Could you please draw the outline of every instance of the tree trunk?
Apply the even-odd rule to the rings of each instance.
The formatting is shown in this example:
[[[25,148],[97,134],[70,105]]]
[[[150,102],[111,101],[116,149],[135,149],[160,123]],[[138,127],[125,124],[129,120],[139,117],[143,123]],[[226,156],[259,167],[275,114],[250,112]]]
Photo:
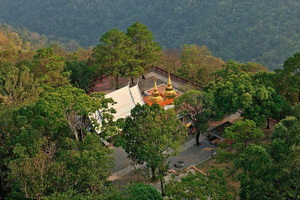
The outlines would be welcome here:
[[[119,76],[117,74],[115,77],[116,85],[116,89],[119,89]]]
[[[150,178],[154,181],[156,178],[156,172],[155,174],[156,168],[155,167],[151,167],[152,178]]]
[[[81,116],[80,119],[80,124],[81,122],[80,127],[80,136],[81,136],[80,140],[83,141],[84,135],[84,131],[83,130],[85,126],[86,128],[84,121],[84,116]]]
[[[268,116],[267,121],[267,125],[266,129],[270,129],[270,118]]]
[[[67,114],[66,118],[67,116],[67,121],[69,125],[69,126],[74,134],[76,140],[79,141],[79,134],[76,128],[75,122],[73,121],[72,120],[71,116],[72,118],[72,116],[69,115],[69,117]],[[74,118],[77,116],[74,114],[73,118]],[[72,122],[73,122],[75,123],[73,124]]]
[[[201,144],[199,140],[200,134],[200,133],[197,129],[196,138],[195,136],[196,142],[196,146],[202,145]]]
[[[131,84],[133,85],[134,84],[134,80],[132,76],[131,78]]]
[[[163,198],[165,195],[164,187],[163,180],[163,176],[160,176],[161,192]]]

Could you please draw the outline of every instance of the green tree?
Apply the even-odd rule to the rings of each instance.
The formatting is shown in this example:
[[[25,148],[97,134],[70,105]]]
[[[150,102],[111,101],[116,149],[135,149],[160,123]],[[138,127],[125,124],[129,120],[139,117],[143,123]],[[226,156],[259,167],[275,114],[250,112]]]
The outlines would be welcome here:
[[[274,131],[272,136],[271,153],[272,157],[277,161],[279,162],[283,159],[289,154],[290,150],[291,147],[300,145],[300,131],[299,133],[300,128],[299,127],[300,123],[298,119],[292,116],[290,116],[282,120],[275,126]]]
[[[127,186],[126,187],[125,191],[122,192],[121,199],[128,200],[143,200],[141,199],[150,200],[162,200],[161,194],[153,187],[149,185],[141,183],[134,183]]]
[[[252,73],[259,72],[267,72],[268,70],[267,68],[258,63],[251,63],[253,62],[245,63],[237,63],[237,62],[233,60],[229,60],[226,64],[222,66],[223,67],[212,74],[215,75],[219,78],[227,79],[226,78],[227,76],[235,74],[238,74],[242,72]]]
[[[57,141],[50,141],[45,137],[43,137],[42,142],[36,146],[38,152],[36,153],[19,143],[17,143],[13,149],[15,154],[10,159],[6,160],[7,166],[10,170],[8,178],[12,187],[11,198],[15,199],[19,198],[40,199],[53,193],[63,193],[70,190],[74,190],[80,193],[90,193],[97,192],[99,195],[105,187],[107,177],[109,176],[112,165],[112,159],[108,154],[112,152],[103,146],[97,135],[93,134],[88,134],[83,141],[78,141],[68,138],[61,144]]]
[[[27,198],[36,199],[40,199],[53,193],[67,192],[69,190],[75,190],[80,193],[91,192],[101,193],[112,166],[111,159],[109,155],[110,151],[103,146],[99,136],[90,133],[86,126],[87,115],[97,109],[102,109],[104,122],[112,120],[111,110],[107,105],[113,101],[105,99],[103,94],[97,95],[93,97],[86,95],[84,91],[71,86],[67,86],[51,90],[44,91],[36,102],[19,106],[12,111],[11,119],[8,110],[6,113],[8,119],[3,120],[8,127],[2,128],[1,126],[0,133],[1,137],[0,142],[5,139],[4,145],[0,147],[1,159],[1,179],[6,181],[0,185],[9,186],[12,192],[8,195],[13,199],[22,199]]]
[[[39,80],[43,87],[52,87],[56,88],[62,86],[68,85],[69,83],[68,79],[69,77],[69,73],[65,72],[64,73],[65,64],[65,60],[64,58],[60,56],[55,54],[53,49],[51,48],[43,48],[38,50],[37,49],[36,53],[33,58],[31,69],[32,71]]]
[[[273,74],[266,72],[261,72],[251,73],[243,72],[238,69],[238,64],[232,61],[226,65],[225,68],[218,72],[217,73],[220,79],[213,85],[211,90],[214,95],[216,104],[221,112],[221,115],[235,112],[239,109],[243,110],[242,117],[255,121],[258,125],[262,125],[267,121],[267,128],[269,128],[269,119],[272,117],[280,120],[280,114],[283,110],[287,110],[288,106],[282,98],[276,91],[273,86],[272,79]]]
[[[274,161],[274,172],[276,172],[275,177],[274,183],[275,193],[278,199],[296,199],[300,197],[299,188],[299,178],[300,180],[299,171],[299,160],[300,138],[300,122],[298,118],[292,117],[287,117],[282,120],[275,126],[272,138],[272,142],[270,148],[270,154]]]
[[[227,183],[225,178],[224,173],[221,169],[210,169],[207,176],[200,173],[190,174],[180,179],[180,181],[176,180],[172,180],[169,184],[166,185],[166,192],[167,196],[171,199],[184,199],[188,200],[197,199],[205,200],[209,198],[212,199],[221,199],[228,200],[233,198],[233,196],[228,190]]]
[[[300,175],[300,156],[299,158],[300,152],[300,145],[298,144],[299,145],[290,147],[290,151],[288,155],[285,159],[282,164],[283,164],[280,171],[281,172],[280,177],[277,181],[277,184],[275,184],[277,191],[278,196],[282,199],[299,199],[300,197],[300,187],[299,183]]]
[[[246,149],[249,144],[250,141],[253,142],[258,139],[262,138],[264,135],[261,129],[257,127],[254,121],[250,120],[245,120],[243,121],[242,120],[235,122],[232,126],[228,127],[226,127],[224,136],[225,138],[233,141],[236,143],[244,143],[244,149]]]
[[[73,189],[63,192],[57,192],[43,198],[43,200],[71,200],[69,199],[76,200],[101,200],[105,199],[110,200],[122,200],[122,199],[119,195],[119,193],[115,188],[111,187],[105,187],[107,188],[103,188],[101,194],[97,193],[98,192],[86,193],[81,193],[75,190],[71,190]]]
[[[120,76],[125,76],[127,71],[128,65],[134,61],[135,50],[132,42],[130,38],[124,33],[116,29],[112,29],[101,36],[100,43],[94,48],[90,59],[93,64],[95,64],[98,69],[99,75],[112,75],[115,80],[117,90],[119,86],[119,80],[118,80]]]
[[[293,56],[286,59],[283,66],[283,69],[277,69],[276,71],[276,75],[274,79],[274,83],[276,87],[276,90],[282,95],[292,104],[299,102],[300,102],[300,91],[299,87],[300,83],[300,52],[298,52],[293,55]]]
[[[179,73],[187,79],[196,84],[200,85],[201,87],[205,87],[209,82],[213,80],[213,78],[211,75],[215,70],[220,69],[224,62],[219,58],[214,57],[207,47],[203,46],[193,45],[185,45],[182,47],[181,60],[182,66],[179,71]]]
[[[241,72],[242,71],[248,72],[250,73],[254,73],[260,71],[268,71],[268,68],[267,68],[262,65],[258,63],[248,62],[250,63],[245,63],[240,65]]]
[[[174,110],[171,109],[165,110],[157,104],[151,106],[145,105],[137,105],[131,112],[131,116],[127,117],[123,127],[122,134],[119,135],[118,144],[123,147],[128,155],[128,157],[137,163],[141,164],[145,163],[151,170],[153,179],[155,179],[158,173],[160,179],[163,193],[163,177],[168,169],[167,159],[171,156],[176,154],[187,136],[187,131],[185,126],[179,120]]]
[[[270,199],[274,199],[273,194],[274,190],[272,186],[273,177],[272,166],[272,160],[266,149],[260,146],[253,145],[249,145],[245,150],[235,161],[235,167],[239,169],[243,169],[242,173],[237,176],[241,184],[240,197],[245,200],[260,199],[265,200]]]
[[[64,71],[68,72],[69,70],[70,74],[70,81],[73,86],[76,87],[83,89],[87,92],[90,90],[90,85],[91,85],[94,78],[95,72],[95,67],[88,66],[86,62],[82,61],[67,61],[66,64]]]
[[[243,117],[254,120],[258,124],[263,124],[264,121],[267,121],[267,125],[266,128],[269,129],[270,127],[270,118],[279,119],[287,113],[290,109],[288,104],[276,90],[274,84],[272,83],[272,79],[275,75],[273,73],[263,72],[258,72],[251,75],[253,81],[253,85],[256,90],[252,96],[252,106],[246,107],[244,110]]]
[[[208,129],[208,120],[213,116],[214,104],[214,99],[211,93],[202,92],[194,90],[190,90],[179,97],[175,99],[175,109],[179,111],[179,112],[182,116],[186,117],[193,122],[193,125],[196,129],[196,144],[200,146],[200,143],[199,138],[201,133],[205,133]]]
[[[238,175],[238,178],[241,183],[241,188],[240,197],[244,199],[295,199],[299,198],[299,156],[296,155],[299,153],[299,120],[293,117],[288,117],[275,126],[271,144],[264,147],[255,145],[250,145],[234,160],[236,169],[243,169],[243,172]]]
[[[4,104],[9,105],[11,104],[18,105],[28,102],[34,101],[39,95],[42,89],[39,85],[37,80],[34,76],[30,71],[28,67],[24,65],[17,66],[11,63],[3,62],[0,61],[0,104]]]
[[[295,105],[291,107],[291,115],[298,119],[299,121],[300,119],[300,103],[299,103],[295,104]]]
[[[44,93],[34,107],[35,112],[43,113],[43,115],[37,115],[38,119],[42,120],[41,122],[45,120],[52,120],[54,126],[57,127],[66,126],[71,129],[74,136],[75,140],[83,139],[86,133],[85,129],[88,122],[89,122],[87,118],[90,113],[94,113],[95,111],[100,109],[102,113],[103,121],[103,130],[105,126],[111,123],[113,118],[111,114],[115,112],[114,109],[109,107],[109,104],[113,103],[113,99],[105,99],[104,94],[93,94],[90,98],[83,90],[70,86],[65,87],[60,87],[59,89],[50,91]],[[99,126],[96,124],[93,120],[94,126]]]
[[[30,199],[41,199],[45,194],[51,183],[49,179],[50,175],[49,170],[52,165],[54,165],[53,157],[55,152],[53,148],[46,147],[48,151],[38,151],[35,155],[31,156],[26,153],[27,148],[21,145],[22,144],[17,144],[14,149],[14,157],[16,158],[11,158],[11,160],[7,165],[10,170],[8,178],[11,182],[13,192],[10,194],[12,198],[17,198],[18,196]],[[34,154],[33,152],[30,153]]]
[[[249,74],[244,72],[240,74],[231,74],[231,71],[236,69],[237,66],[230,63],[229,68],[224,69],[221,76],[226,78],[220,80],[214,85],[212,87],[209,91],[213,93],[215,100],[217,106],[219,111],[222,116],[226,114],[235,113],[239,109],[241,109],[252,106],[252,95],[256,89],[253,86],[251,76],[250,78]]]
[[[101,141],[98,135],[89,133],[86,136],[83,141],[77,141],[67,138],[60,151],[57,160],[64,163],[68,172],[68,177],[66,177],[70,182],[73,189],[82,193],[87,191],[90,192],[96,192],[101,194],[102,190],[107,182],[107,178],[108,178],[111,172],[110,171],[113,166],[113,158],[109,154],[113,152],[104,146]]]
[[[151,67],[157,64],[162,53],[162,50],[158,43],[154,42],[154,40],[152,32],[144,25],[138,22],[136,22],[129,27],[128,27],[126,35],[132,40],[132,42],[135,50],[134,55],[135,60],[136,58],[136,62],[132,63],[130,63],[130,68],[129,68],[131,72],[129,74],[130,77],[136,77],[141,74],[150,67]],[[144,74],[143,77],[145,79]],[[141,68],[138,67],[140,66]]]

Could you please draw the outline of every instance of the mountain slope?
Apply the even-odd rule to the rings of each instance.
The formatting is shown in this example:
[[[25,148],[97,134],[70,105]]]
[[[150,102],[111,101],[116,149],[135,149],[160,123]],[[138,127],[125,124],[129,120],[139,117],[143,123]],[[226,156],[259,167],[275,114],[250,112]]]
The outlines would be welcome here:
[[[119,0],[115,1],[101,0],[72,0],[68,1],[54,0],[49,1],[35,0],[3,0],[0,4],[0,21],[17,26],[24,26],[34,31],[56,38],[62,37],[76,40],[83,46],[95,45],[102,34],[114,27],[124,30],[134,22],[139,21],[145,24],[154,33],[156,40],[165,47],[172,48],[177,48],[186,43],[192,43],[208,46],[214,54],[225,60],[234,59],[241,61],[253,61],[260,62],[271,68],[280,66],[285,58],[300,50],[300,0],[287,0],[283,1],[273,0],[253,0],[249,1],[227,0],[154,0],[149,1],[137,0]]]

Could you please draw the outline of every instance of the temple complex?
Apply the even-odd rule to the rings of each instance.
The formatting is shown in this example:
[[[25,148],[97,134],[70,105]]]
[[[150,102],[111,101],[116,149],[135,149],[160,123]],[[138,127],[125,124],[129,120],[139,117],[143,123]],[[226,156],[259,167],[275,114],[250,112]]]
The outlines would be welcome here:
[[[109,93],[104,96],[107,98],[112,98],[115,102],[115,104],[109,106],[117,111],[113,115],[113,120],[116,121],[121,118],[125,118],[131,114],[131,110],[138,104],[142,105],[145,104],[151,105],[155,103],[167,109],[174,106],[173,103],[174,99],[182,94],[181,92],[173,88],[170,75],[169,73],[167,84],[163,83],[157,86],[156,77],[154,77],[154,87],[145,91],[142,94],[138,83],[132,87],[129,86],[129,83],[125,86],[119,89]],[[96,121],[99,125],[99,127],[96,127],[96,133],[101,134],[102,120],[101,110],[97,110],[96,112],[90,114],[89,116],[91,120]]]

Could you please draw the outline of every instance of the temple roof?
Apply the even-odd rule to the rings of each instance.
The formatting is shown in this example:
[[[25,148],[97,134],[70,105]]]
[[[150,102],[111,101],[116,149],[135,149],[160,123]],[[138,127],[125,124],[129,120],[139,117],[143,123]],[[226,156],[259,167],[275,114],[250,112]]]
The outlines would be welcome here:
[[[138,84],[136,84],[136,85],[130,88],[129,85],[126,86],[117,90],[106,95],[104,96],[107,98],[112,98],[116,103],[110,106],[115,109],[117,113],[113,114],[114,120],[115,121],[121,118],[125,118],[130,115],[132,109],[138,104],[139,104],[143,105],[144,103]],[[101,110],[99,110],[89,116],[91,117],[97,121],[100,125],[101,127],[102,121],[101,114]],[[97,133],[101,133],[100,127],[97,131]]]
[[[143,99],[141,95],[141,93],[137,84],[134,87],[130,88],[129,85],[126,86],[117,90],[106,95],[104,96],[107,98],[111,98],[117,103],[112,106],[116,111],[114,115],[114,120],[116,120],[120,118],[124,118],[130,115],[130,112],[138,103],[142,105],[144,104]]]

